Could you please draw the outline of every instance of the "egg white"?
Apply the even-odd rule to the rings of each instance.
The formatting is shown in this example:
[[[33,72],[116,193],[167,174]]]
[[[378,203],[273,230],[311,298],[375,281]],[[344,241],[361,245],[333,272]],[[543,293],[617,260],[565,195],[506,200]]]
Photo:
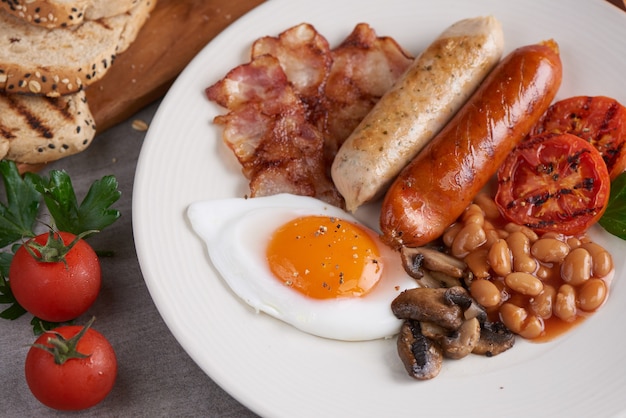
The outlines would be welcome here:
[[[390,307],[392,300],[404,289],[416,287],[416,282],[404,270],[398,253],[380,242],[378,235],[351,215],[340,209],[313,198],[286,194],[265,197],[217,199],[194,203],[189,206],[187,213],[193,229],[205,243],[212,263],[233,292],[258,312],[264,312],[305,332],[321,337],[349,341],[360,341],[390,337],[398,332],[401,322],[393,314]],[[266,247],[273,232],[289,220],[306,215],[332,216],[359,224],[373,237],[379,248],[384,265],[382,277],[374,289],[363,297],[320,300],[309,298],[283,284],[272,275],[266,260]]]

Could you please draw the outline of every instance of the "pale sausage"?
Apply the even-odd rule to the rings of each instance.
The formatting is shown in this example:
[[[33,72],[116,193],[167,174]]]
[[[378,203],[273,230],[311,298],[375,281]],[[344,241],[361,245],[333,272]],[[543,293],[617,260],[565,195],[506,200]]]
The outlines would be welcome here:
[[[335,157],[331,171],[333,182],[345,199],[347,210],[354,211],[361,205],[380,196],[402,169],[445,124],[468,98],[501,57],[504,42],[501,25],[493,16],[461,20],[449,27],[425,50],[418,56],[404,74],[380,100],[343,144]]]

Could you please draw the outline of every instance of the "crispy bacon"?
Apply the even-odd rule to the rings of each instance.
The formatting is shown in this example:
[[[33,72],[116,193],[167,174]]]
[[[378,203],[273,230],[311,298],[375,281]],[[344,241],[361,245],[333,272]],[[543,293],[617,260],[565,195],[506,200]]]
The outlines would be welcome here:
[[[318,33],[312,25],[304,23],[286,30],[277,37],[268,36],[260,38],[253,43],[251,54],[252,59],[267,54],[271,55],[277,58],[286,74],[287,78],[307,108],[314,108],[318,106],[332,64],[331,50],[326,39]]]
[[[336,206],[343,206],[343,200],[330,180],[323,159],[324,139],[318,130],[306,120],[304,103],[299,99],[276,58],[270,55],[262,55],[230,71],[226,77],[207,89],[206,93],[209,98],[230,110],[229,114],[217,116],[214,122],[224,126],[223,140],[233,151],[242,165],[242,172],[250,182],[251,196],[265,196],[283,192],[317,197]]]
[[[326,39],[318,33],[312,25],[304,23],[286,30],[276,37],[262,37],[253,42],[250,62],[232,69],[225,77],[206,89],[208,99],[228,109],[229,113],[215,117],[214,122],[224,127],[223,140],[233,151],[242,165],[242,172],[250,182],[251,196],[265,196],[283,192],[316,197],[336,206],[344,207],[343,199],[334,186],[329,173],[333,158],[338,148],[383,94],[404,71],[413,59],[392,39],[385,37],[379,38],[367,24],[360,24],[336,49],[331,50]]]

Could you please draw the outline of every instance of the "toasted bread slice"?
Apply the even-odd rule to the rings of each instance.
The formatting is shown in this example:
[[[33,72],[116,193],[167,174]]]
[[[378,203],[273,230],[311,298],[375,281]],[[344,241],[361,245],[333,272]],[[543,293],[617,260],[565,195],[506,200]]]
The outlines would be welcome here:
[[[90,111],[84,90],[76,93],[54,98],[41,96],[18,94],[0,94],[0,159],[6,159],[18,162],[31,164],[46,163],[83,151],[92,141],[95,135],[96,129],[93,117]]]
[[[117,55],[127,49],[134,40],[156,4],[156,0],[140,0],[129,12],[95,21],[86,21],[77,27],[49,29],[28,24],[22,19],[0,9],[0,90],[9,93],[26,93],[46,95],[52,97],[76,92],[102,78],[105,74]]]
[[[0,2],[0,9],[4,9],[9,13],[21,18],[32,24],[48,28],[68,27],[81,24],[86,20],[96,20],[102,18],[110,17],[125,13],[132,9],[140,0],[4,0]]]

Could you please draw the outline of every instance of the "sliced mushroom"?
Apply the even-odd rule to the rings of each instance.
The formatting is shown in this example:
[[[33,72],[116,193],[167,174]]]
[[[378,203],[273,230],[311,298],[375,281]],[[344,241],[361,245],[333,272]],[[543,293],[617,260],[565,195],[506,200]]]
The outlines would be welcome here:
[[[421,331],[424,336],[433,340],[438,340],[443,336],[456,331],[451,331],[431,322],[421,322]]]
[[[450,276],[445,273],[437,271],[431,270],[424,273],[424,278],[417,281],[425,287],[444,287],[448,288],[456,286],[461,286],[462,284],[461,280],[455,277]],[[432,286],[426,286],[427,283],[432,283]]]
[[[463,315],[463,311],[460,306],[447,303],[444,297],[448,289],[442,288],[416,288],[405,290],[392,301],[391,308],[395,316],[401,319],[411,319],[417,321],[429,322],[434,323],[449,330],[457,330],[462,324],[464,320]]]
[[[486,355],[488,358],[499,354],[514,346],[515,340],[515,336],[505,325],[500,322],[483,322],[481,325],[480,339],[473,351],[474,354]]]
[[[444,295],[445,302],[451,305],[459,305],[463,311],[465,320],[466,319],[478,318],[482,323],[487,319],[487,314],[484,308],[474,300],[468,292],[463,288],[458,286],[447,289]]]
[[[426,380],[431,379],[437,376],[441,369],[443,358],[441,350],[436,343],[422,334],[420,323],[416,321],[406,320],[403,324],[397,340],[397,347],[399,356],[403,363],[406,370],[411,377],[420,380]]]
[[[484,307],[477,302],[472,298],[472,304],[464,311],[464,315],[465,319],[477,318],[481,324],[487,320],[487,313]]]
[[[435,249],[426,247],[418,247],[414,248],[402,247],[401,252],[402,261],[405,271],[419,282],[423,287],[449,287],[461,285],[461,279],[466,275],[467,267],[464,262],[456,258]]]
[[[431,322],[450,330],[456,330],[462,325],[464,321],[475,317],[482,321],[486,320],[486,312],[469,294],[465,289],[459,286],[448,288],[417,288],[405,290],[392,301],[391,307],[394,314],[401,319],[411,319],[426,322]]]
[[[423,335],[438,342],[445,357],[456,359],[460,359],[472,353],[480,340],[481,330],[480,323],[476,317],[463,322],[460,328],[455,331],[450,331],[436,325],[428,323],[421,323],[421,328]]]
[[[465,321],[461,327],[452,335],[446,336],[440,343],[446,356],[450,358],[457,359],[463,358],[473,352],[480,339],[481,333],[480,323],[476,317]]]

